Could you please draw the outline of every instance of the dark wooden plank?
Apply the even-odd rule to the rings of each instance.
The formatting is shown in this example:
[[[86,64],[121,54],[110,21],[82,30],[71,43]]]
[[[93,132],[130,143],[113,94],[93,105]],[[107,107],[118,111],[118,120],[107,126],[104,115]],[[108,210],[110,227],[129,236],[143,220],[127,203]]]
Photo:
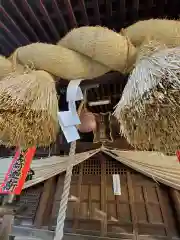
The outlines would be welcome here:
[[[168,226],[169,225],[168,222],[168,218],[166,212],[166,210],[164,204],[163,199],[161,195],[161,191],[159,187],[160,186],[156,184],[156,189],[155,187],[157,195],[160,206],[160,208],[163,220],[165,227],[166,234],[168,238],[168,239],[172,239],[172,236]]]
[[[168,240],[168,237],[162,236],[152,235],[154,236],[150,235],[140,235],[139,238],[139,240]],[[173,240],[179,240],[180,238],[175,238],[177,237],[173,238]]]
[[[56,176],[52,178],[51,188],[49,196],[48,203],[46,207],[46,212],[45,210],[43,225],[48,226],[50,221],[50,218],[52,211],[54,199],[55,194],[56,190],[56,184],[57,184],[56,180]]]
[[[53,240],[54,236],[54,232],[53,231],[49,231],[42,229],[37,229],[25,227],[13,226],[13,231],[11,235],[11,236],[15,236],[24,237],[24,239],[27,239],[27,237],[33,237],[31,236],[45,240]],[[79,234],[65,233],[63,239],[66,240],[91,240],[98,239],[105,240],[109,240],[109,238],[108,237],[104,237],[92,236],[84,234],[85,235]],[[128,234],[120,234],[120,238],[118,239],[124,239],[124,240],[128,239],[132,239],[132,235]],[[116,240],[117,238],[110,237],[111,240]],[[146,239],[145,237],[144,239]]]
[[[127,171],[127,182],[129,197],[130,208],[132,217],[133,229],[134,238],[132,239],[137,240],[138,238],[138,232],[137,221],[137,217],[134,203],[135,199],[133,190],[133,186],[130,172],[129,171],[128,169]]]
[[[117,239],[116,237],[107,237],[93,236],[78,234],[66,234],[65,233],[64,238],[63,240],[99,240],[97,239],[102,240],[117,240]],[[121,234],[120,238],[118,238],[119,239],[123,239],[125,240],[132,239],[132,237],[130,236],[125,235]]]
[[[37,210],[35,219],[34,224],[37,228],[40,228],[43,224],[45,221],[46,217],[49,213],[51,206],[52,202],[52,197],[54,190],[55,181],[55,177],[53,177],[45,182],[44,185],[43,191],[40,200],[39,205]]]
[[[24,239],[27,239],[27,237],[35,237],[35,239],[38,238],[45,240],[53,240],[54,238],[54,232],[52,231],[47,230],[43,229],[39,229],[27,227],[19,226],[13,226],[12,229],[11,237],[12,236],[24,237]]]
[[[133,0],[133,9],[132,13],[133,21],[134,21],[138,20],[139,14],[138,15],[139,9],[139,0]]]
[[[126,19],[126,0],[120,0],[120,17],[119,15],[121,22],[120,28],[121,27],[123,27],[125,23]]]
[[[90,220],[92,217],[92,202],[91,189],[92,185],[90,183],[88,186],[88,216]]]
[[[81,12],[83,16],[83,20],[85,24],[83,25],[89,25],[89,21],[86,9],[85,1],[83,0],[79,0],[79,3],[81,8]]]
[[[59,7],[57,3],[57,0],[53,0],[52,3],[52,7],[53,5],[54,10],[56,13],[57,18],[58,18],[61,23],[62,27],[63,25],[64,33],[66,33],[68,32],[68,28],[63,15],[62,12],[62,11]]]
[[[78,24],[76,20],[76,16],[75,18],[74,12],[72,7],[71,2],[70,0],[64,0],[64,3],[66,6],[67,11],[68,15],[71,25],[72,29],[73,28],[78,26]]]
[[[105,0],[106,8],[106,16],[109,23],[111,23],[112,19],[111,21],[112,17],[112,2],[108,0]]]
[[[180,226],[180,191],[177,190],[172,188],[169,188],[170,196],[173,202],[174,208],[176,210],[176,214],[175,212],[177,218],[178,226]],[[180,228],[179,231],[180,233]]]
[[[92,5],[93,3],[94,8],[94,12],[95,12],[94,18],[96,19],[96,23],[100,25],[101,25],[101,18],[99,9],[99,5],[98,0],[93,0]]]
[[[55,216],[57,213],[57,201],[59,206],[60,205],[61,197],[63,191],[64,181],[64,174],[62,175],[61,173],[58,178],[57,185],[56,183],[56,188],[54,196],[53,207],[52,205],[52,210],[50,218],[50,221],[48,225],[48,229],[51,230],[53,229],[53,223]]]
[[[130,144],[129,145],[127,141],[124,137],[120,137],[120,136],[112,142],[105,142],[104,145],[105,147],[110,148],[115,148],[123,150],[134,150],[134,149]]]
[[[102,76],[92,79],[87,79],[83,81],[80,83],[80,87],[83,89],[88,86],[90,85],[97,84],[109,84],[122,83],[120,84],[125,85],[128,79],[128,76],[123,75],[122,73],[116,72],[110,72],[106,74],[105,74]],[[63,85],[64,86],[67,86],[69,83],[69,81],[61,79],[57,80],[57,88],[61,89]]]
[[[76,232],[77,227],[78,228],[80,211],[81,201],[82,190],[82,186],[83,170],[83,163],[81,163],[79,167],[80,171],[78,176],[77,191],[77,195],[76,197],[78,198],[78,202],[76,202],[75,215],[74,223],[73,225],[73,229],[74,231],[72,232]]]
[[[101,222],[101,236],[106,236],[107,234],[107,207],[106,202],[107,198],[106,193],[106,159],[104,155],[102,154],[99,155],[101,162],[101,188],[100,186],[101,190],[101,198],[100,196],[101,202],[101,211],[104,213],[103,218]]]
[[[64,152],[65,155],[68,155],[70,147],[70,144],[66,143],[62,144],[60,144],[56,149],[52,149],[51,153],[49,155],[49,148],[41,149],[37,149],[37,151],[35,157],[37,158],[53,156],[59,156],[60,154],[60,153]],[[76,153],[79,153],[95,149],[98,149],[102,145],[101,143],[83,142],[77,141]],[[0,157],[6,157],[13,156],[14,154],[14,150],[5,151],[7,150],[2,147],[0,147]]]
[[[147,190],[145,186],[142,186],[142,188],[145,204],[147,214],[148,222],[151,223],[152,223],[151,212],[150,208],[149,207],[148,199],[147,194]]]
[[[115,198],[116,205],[117,219],[120,220],[120,204],[119,200],[120,202],[120,197],[116,195]]]

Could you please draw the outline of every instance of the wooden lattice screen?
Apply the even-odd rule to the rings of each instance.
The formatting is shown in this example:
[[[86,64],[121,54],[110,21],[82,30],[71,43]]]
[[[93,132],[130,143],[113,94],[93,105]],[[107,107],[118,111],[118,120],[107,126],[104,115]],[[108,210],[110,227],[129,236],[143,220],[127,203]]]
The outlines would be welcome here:
[[[70,200],[68,207],[66,223],[65,228],[66,232],[80,233],[85,235],[106,236],[110,238],[114,237],[118,238],[123,237],[126,239],[135,239],[133,238],[144,239],[144,235],[151,235],[158,236],[164,239],[171,239],[175,237],[180,240],[180,235],[178,232],[178,228],[168,194],[167,189],[150,179],[128,168],[112,159],[108,158],[102,154],[99,154],[79,165],[75,167],[74,166]],[[60,175],[58,182],[54,199],[54,203],[51,215],[51,221],[49,225],[49,229],[54,229],[62,190],[63,177]],[[121,196],[114,196],[112,184],[112,174],[119,174],[121,181],[121,188],[122,192]]]

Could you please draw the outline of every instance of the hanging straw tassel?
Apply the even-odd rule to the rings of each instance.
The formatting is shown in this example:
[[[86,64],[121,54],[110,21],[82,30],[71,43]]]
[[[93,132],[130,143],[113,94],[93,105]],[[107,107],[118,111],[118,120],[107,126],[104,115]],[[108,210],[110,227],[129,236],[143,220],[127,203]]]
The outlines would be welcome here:
[[[122,96],[116,108],[114,113],[120,124],[121,133],[122,133],[131,145],[138,149],[145,150],[151,149],[169,154],[174,154],[180,147],[180,134],[179,130],[180,122],[180,99],[179,95],[180,87],[180,47],[169,49],[165,49],[154,52],[148,56],[141,56],[134,69],[123,92]]]
[[[29,73],[12,75],[12,74],[0,81],[0,110],[1,108],[0,117],[0,138],[6,145],[10,146],[14,146],[18,144],[24,147],[35,146],[48,146],[56,140],[56,136],[59,130],[57,118],[58,106],[58,102],[56,93],[55,84],[54,80],[51,75],[44,71],[30,71]]]

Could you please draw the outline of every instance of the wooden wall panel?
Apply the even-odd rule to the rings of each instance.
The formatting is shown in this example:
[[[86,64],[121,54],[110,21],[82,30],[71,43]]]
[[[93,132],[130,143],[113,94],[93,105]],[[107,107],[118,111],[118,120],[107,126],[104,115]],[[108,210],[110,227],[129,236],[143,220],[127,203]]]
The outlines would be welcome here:
[[[74,167],[71,187],[70,198],[68,206],[67,216],[65,226],[65,232],[103,237],[115,238],[138,239],[142,236],[146,239],[151,236],[156,238],[171,239],[175,237],[180,239],[176,220],[173,215],[174,211],[171,206],[168,193],[167,188],[148,178],[128,168],[122,164],[100,153],[79,165]],[[54,229],[56,224],[56,218],[58,213],[63,183],[64,176],[59,176],[55,194],[53,207],[51,215],[51,220],[50,229]],[[122,192],[120,196],[115,196],[113,192],[112,174],[120,174],[121,190]]]
[[[43,191],[43,184],[38,184],[38,185],[27,189],[22,192],[20,196],[20,200],[16,203],[18,207],[24,204],[27,204],[27,209],[20,214],[21,215],[16,215],[16,219],[21,220],[28,221],[33,223],[35,219],[37,208],[38,210],[38,207],[41,195]]]
[[[53,177],[44,182],[44,184],[41,196],[39,203],[38,209],[37,210],[35,219],[34,224],[37,228],[39,228],[44,225],[48,225],[47,224],[49,220],[49,216],[51,212],[53,202],[54,194],[56,186],[56,177]]]

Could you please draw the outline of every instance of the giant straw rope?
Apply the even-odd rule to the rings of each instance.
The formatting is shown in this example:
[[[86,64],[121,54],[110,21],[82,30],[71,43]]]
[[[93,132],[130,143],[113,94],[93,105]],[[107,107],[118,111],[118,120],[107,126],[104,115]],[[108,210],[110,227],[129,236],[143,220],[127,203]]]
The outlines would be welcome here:
[[[70,80],[79,78],[90,79],[100,76],[112,70],[123,72],[128,72],[134,63],[136,55],[136,49],[126,37],[120,34],[106,28],[97,26],[99,27],[83,27],[74,29],[58,42],[57,45],[41,43],[35,43],[18,48],[15,53],[17,62],[23,65],[31,64],[36,68],[34,69],[44,70],[58,77]]]

